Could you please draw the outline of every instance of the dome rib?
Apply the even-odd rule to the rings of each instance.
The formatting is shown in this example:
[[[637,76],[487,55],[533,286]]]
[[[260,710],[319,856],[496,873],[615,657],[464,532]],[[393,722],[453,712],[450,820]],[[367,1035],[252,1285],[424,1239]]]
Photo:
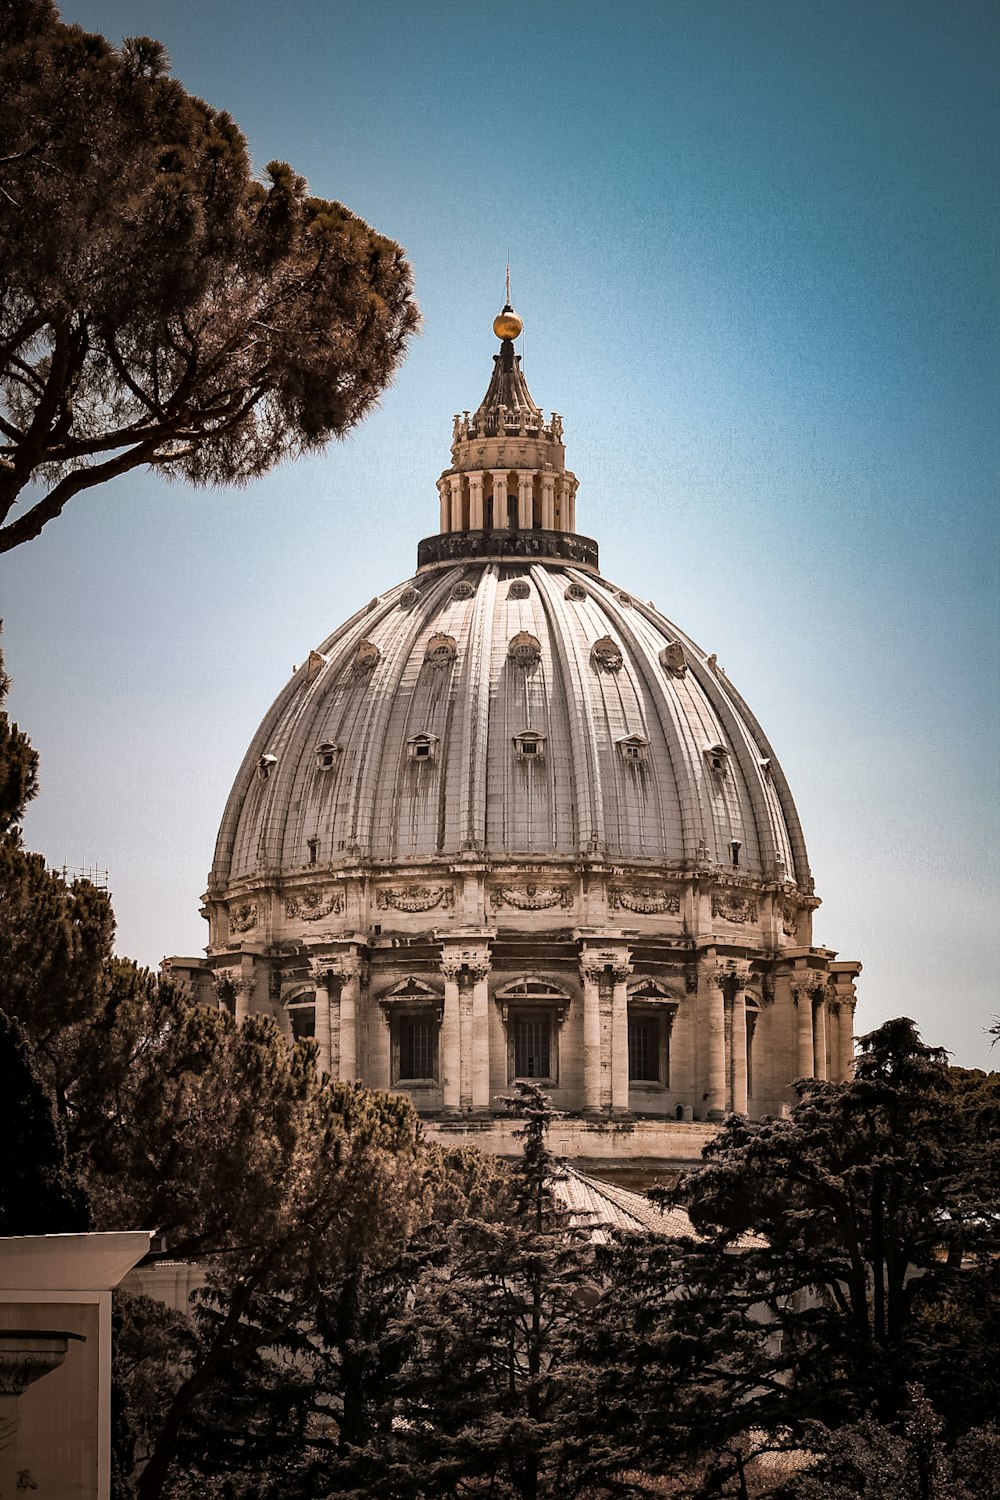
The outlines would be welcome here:
[[[600,759],[596,752],[592,707],[585,674],[589,669],[589,661],[582,663],[574,622],[565,617],[565,578],[570,570],[554,572],[538,567],[537,585],[552,639],[557,646],[552,661],[558,660],[563,701],[570,733],[571,769],[576,796],[578,853],[594,852],[604,845],[603,790]],[[586,823],[582,816],[581,791],[586,794]],[[555,620],[561,620],[564,629],[555,629]]]

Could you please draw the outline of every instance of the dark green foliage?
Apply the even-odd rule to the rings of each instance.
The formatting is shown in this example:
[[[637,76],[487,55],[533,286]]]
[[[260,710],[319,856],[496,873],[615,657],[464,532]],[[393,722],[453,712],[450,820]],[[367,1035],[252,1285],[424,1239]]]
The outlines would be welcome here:
[[[68,1171],[64,1141],[50,1098],[36,1077],[29,1043],[21,1027],[0,1009],[0,1139],[5,1143],[3,1171],[0,1175],[0,1236],[83,1232],[91,1227],[85,1196]]]
[[[506,1201],[497,1200],[489,1217],[468,1216],[454,1222],[441,1238],[439,1253],[429,1258],[393,1328],[410,1350],[397,1384],[394,1424],[366,1481],[377,1475],[377,1492],[392,1497],[447,1496],[476,1492],[525,1498],[574,1493],[575,1481],[567,1467],[565,1428],[577,1379],[575,1355],[581,1321],[597,1296],[589,1235],[573,1229],[551,1193],[552,1178],[560,1170],[546,1147],[546,1133],[555,1113],[536,1087],[519,1084],[517,1097],[507,1105],[525,1121],[520,1132],[525,1144]]]
[[[780,1489],[775,1500],[906,1500],[980,1500],[1000,1494],[1000,1434],[992,1424],[971,1430],[952,1448],[943,1440],[943,1425],[921,1390],[911,1387],[907,1407],[895,1423],[887,1427],[869,1416],[852,1425],[828,1432],[811,1431],[809,1444],[816,1460]]]
[[[403,252],[336,202],[310,197],[305,181],[283,162],[270,163],[264,185],[254,179],[245,140],[232,119],[187,93],[169,74],[163,46],[147,38],[131,38],[117,50],[102,38],[61,22],[51,0],[21,0],[0,10],[0,523],[0,552],[32,538],[80,491],[143,464],[203,484],[246,481],[285,459],[344,435],[367,413],[390,380],[418,320]],[[28,508],[10,516],[24,495]]]

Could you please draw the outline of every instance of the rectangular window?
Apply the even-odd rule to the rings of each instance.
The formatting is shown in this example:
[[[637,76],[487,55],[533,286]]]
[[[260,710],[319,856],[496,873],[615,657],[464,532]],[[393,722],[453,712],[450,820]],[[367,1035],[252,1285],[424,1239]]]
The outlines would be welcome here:
[[[401,1017],[399,1023],[399,1081],[425,1080],[434,1078],[436,1071],[437,1027],[433,1020],[414,1017]]]
[[[661,1082],[660,1041],[660,1022],[657,1016],[630,1017],[628,1031],[629,1055],[629,1079],[638,1082]]]
[[[513,1051],[514,1077],[524,1079],[551,1078],[551,1022],[548,1016],[522,1016],[513,1018]]]

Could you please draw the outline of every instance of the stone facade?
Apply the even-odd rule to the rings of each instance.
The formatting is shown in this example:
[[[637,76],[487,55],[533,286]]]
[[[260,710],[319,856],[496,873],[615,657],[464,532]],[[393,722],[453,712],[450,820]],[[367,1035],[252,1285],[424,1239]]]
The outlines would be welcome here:
[[[314,1035],[323,1072],[408,1093],[436,1132],[506,1151],[512,1145],[494,1103],[519,1077],[536,1079],[567,1114],[565,1151],[579,1159],[673,1161],[697,1157],[708,1125],[732,1110],[758,1117],[787,1106],[794,1077],[847,1078],[852,1064],[855,964],[812,945],[813,883],[792,795],[764,733],[716,660],[653,608],[599,577],[596,542],[575,536],[576,478],[565,469],[561,419],[545,421],[529,394],[509,337],[503,337],[487,396],[476,413],[455,418],[451,466],[440,479],[441,533],[422,542],[417,575],[374,600],[308,655],[267,716],[246,757],[225,811],[205,903],[211,934],[206,961],[170,960],[173,973],[203,1003],[272,1014],[288,1036]]]

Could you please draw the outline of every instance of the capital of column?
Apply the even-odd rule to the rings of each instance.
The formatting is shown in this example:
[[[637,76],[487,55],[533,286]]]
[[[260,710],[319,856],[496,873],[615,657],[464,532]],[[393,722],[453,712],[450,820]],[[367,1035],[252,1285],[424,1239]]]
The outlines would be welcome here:
[[[329,981],[331,962],[329,958],[310,959],[309,966],[310,976],[314,983],[326,987]]]
[[[440,970],[446,980],[462,982],[463,976],[467,976],[467,983],[477,983],[486,978],[492,969],[491,953],[488,946],[480,945],[465,945],[461,947],[447,948],[443,951],[440,962]]]
[[[749,982],[750,973],[748,965],[735,965],[718,964],[707,970],[707,977],[710,983],[720,988],[728,983],[733,990],[744,990]]]
[[[352,954],[333,957],[326,961],[326,966],[333,975],[342,981],[359,980],[363,977],[364,965],[362,958]]]
[[[796,1003],[803,1002],[807,1000],[814,1002],[824,998],[828,991],[827,977],[814,971],[792,977],[792,996]]]

